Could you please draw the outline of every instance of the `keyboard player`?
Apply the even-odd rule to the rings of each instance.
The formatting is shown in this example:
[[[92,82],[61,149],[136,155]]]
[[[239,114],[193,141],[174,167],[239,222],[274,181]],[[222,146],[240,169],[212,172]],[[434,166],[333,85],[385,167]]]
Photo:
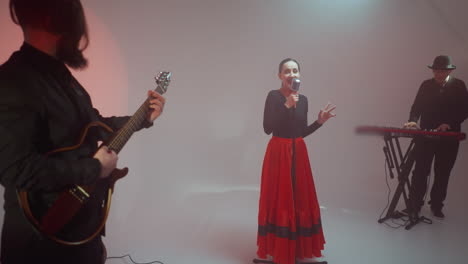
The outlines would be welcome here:
[[[433,78],[423,81],[418,91],[410,112],[409,121],[404,124],[404,128],[413,129],[434,130],[442,132],[460,132],[462,123],[468,116],[468,92],[465,83],[461,80],[451,76],[452,71],[457,67],[451,63],[451,57],[442,55],[436,57],[432,64],[427,67],[432,70]],[[424,198],[426,193],[428,181],[427,180],[431,170],[432,163],[434,163],[434,181],[431,189],[429,202],[433,216],[444,219],[443,207],[446,196],[450,173],[455,163],[459,147],[459,141],[452,138],[441,138],[437,140],[418,136],[415,140],[415,166],[411,180],[410,201],[412,212],[418,214],[424,204]]]

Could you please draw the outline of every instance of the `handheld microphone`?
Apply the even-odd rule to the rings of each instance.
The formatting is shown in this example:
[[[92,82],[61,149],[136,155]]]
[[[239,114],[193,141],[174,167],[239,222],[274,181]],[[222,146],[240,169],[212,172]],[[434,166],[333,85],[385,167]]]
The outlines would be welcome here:
[[[296,78],[293,78],[291,82],[291,84],[290,89],[295,92],[298,92],[299,91],[299,87],[301,82],[300,79]]]

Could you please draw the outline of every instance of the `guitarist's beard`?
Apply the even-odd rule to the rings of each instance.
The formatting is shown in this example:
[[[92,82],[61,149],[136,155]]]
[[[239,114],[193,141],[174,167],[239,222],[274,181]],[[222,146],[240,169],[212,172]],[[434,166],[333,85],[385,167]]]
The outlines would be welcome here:
[[[73,38],[74,36],[64,35],[59,41],[57,48],[57,52],[56,54],[57,58],[63,62],[71,68],[77,70],[82,70],[88,66],[88,60],[84,57],[83,53],[83,49],[80,49],[80,45],[81,35],[79,39]]]

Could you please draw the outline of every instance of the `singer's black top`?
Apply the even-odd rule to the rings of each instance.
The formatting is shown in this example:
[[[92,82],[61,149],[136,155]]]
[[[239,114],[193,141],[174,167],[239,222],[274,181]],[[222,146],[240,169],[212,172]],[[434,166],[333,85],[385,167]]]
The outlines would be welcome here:
[[[271,90],[266,99],[264,113],[264,117],[263,124],[265,133],[269,134],[273,133],[273,136],[285,138],[289,138],[306,137],[322,126],[316,121],[308,126],[307,122],[308,104],[307,97],[301,94],[299,96],[299,100],[296,104],[296,108],[288,108],[285,106],[286,98],[279,90]]]

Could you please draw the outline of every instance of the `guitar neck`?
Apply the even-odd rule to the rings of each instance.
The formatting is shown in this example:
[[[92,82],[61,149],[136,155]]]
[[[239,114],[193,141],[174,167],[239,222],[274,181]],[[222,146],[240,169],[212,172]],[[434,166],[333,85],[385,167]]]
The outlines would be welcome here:
[[[148,112],[149,106],[149,99],[146,99],[145,101],[138,109],[131,118],[127,121],[125,125],[116,132],[108,143],[107,146],[112,150],[118,154],[122,149],[128,141],[133,134],[135,132],[140,129],[145,121]]]
[[[148,113],[149,109],[150,101],[149,103],[150,98],[147,98],[134,114],[127,122],[124,126],[117,131],[106,145],[112,150],[118,154],[133,134],[135,132],[141,128],[144,123]],[[162,95],[166,92],[169,84],[172,73],[170,72],[160,72],[158,76],[155,78],[157,85],[155,91]]]

